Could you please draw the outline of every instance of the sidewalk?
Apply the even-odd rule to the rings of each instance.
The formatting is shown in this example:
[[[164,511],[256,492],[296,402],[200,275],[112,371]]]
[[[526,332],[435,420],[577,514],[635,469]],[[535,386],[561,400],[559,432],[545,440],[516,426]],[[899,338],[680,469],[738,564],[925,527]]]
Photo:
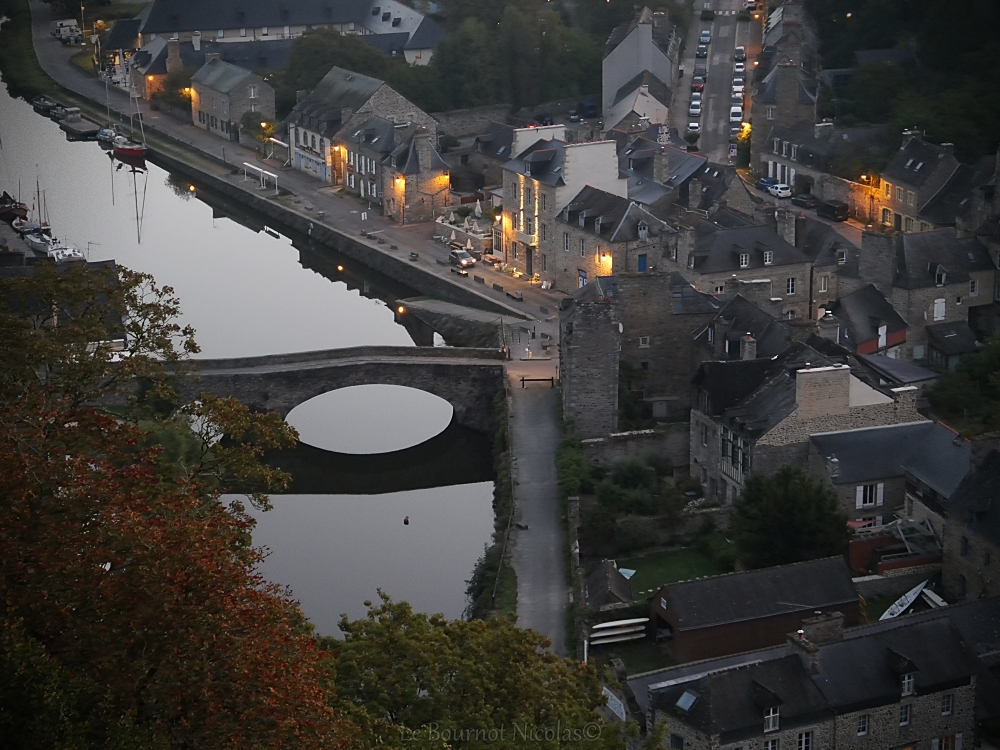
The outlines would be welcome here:
[[[449,247],[430,238],[436,228],[430,223],[400,226],[385,220],[379,214],[379,208],[361,200],[339,194],[334,187],[300,171],[261,159],[257,151],[216,137],[196,127],[149,108],[148,103],[140,99],[137,103],[147,130],[164,135],[182,147],[171,149],[176,158],[184,158],[183,145],[197,152],[186,157],[208,157],[219,162],[217,176],[225,175],[224,163],[238,169],[244,162],[252,164],[267,164],[269,171],[277,172],[279,187],[294,194],[293,209],[307,212],[315,222],[355,236],[363,230],[376,233],[404,251],[420,253],[421,268],[454,284],[474,284],[471,276],[458,282],[447,264]],[[33,45],[40,64],[45,72],[63,87],[103,107],[108,100],[113,110],[128,113],[131,105],[127,94],[114,86],[105,87],[104,82],[90,76],[68,61],[78,47],[65,47],[51,37],[48,30],[52,14],[50,6],[40,0],[31,0]],[[547,333],[558,335],[558,326],[543,322],[557,313],[561,293],[549,291],[502,273],[483,264],[476,267],[475,274],[485,279],[485,285],[476,285],[477,291],[548,327]],[[514,301],[505,293],[509,290],[522,292],[523,301]],[[502,292],[492,289],[494,282],[505,288]],[[231,177],[235,185],[240,178]]]

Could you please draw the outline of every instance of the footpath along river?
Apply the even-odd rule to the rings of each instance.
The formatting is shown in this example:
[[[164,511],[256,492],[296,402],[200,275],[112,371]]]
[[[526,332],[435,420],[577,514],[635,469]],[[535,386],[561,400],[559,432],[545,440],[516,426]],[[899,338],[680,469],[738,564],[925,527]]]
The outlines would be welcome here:
[[[192,190],[186,181],[149,163],[147,173],[118,172],[98,144],[68,142],[58,126],[0,87],[0,188],[36,204],[36,178],[55,234],[81,248],[92,261],[108,259],[154,276],[158,284],[172,286],[182,302],[182,322],[195,326],[202,357],[239,357],[366,345],[427,345],[440,338],[426,330],[408,330],[394,321],[391,300],[416,293],[353,264],[342,274],[336,268],[345,262],[325,248],[309,246],[308,239],[264,232],[260,221],[221,199]],[[472,472],[469,483],[380,494],[337,494],[337,460],[319,494],[274,496],[272,512],[258,513],[254,541],[270,550],[261,572],[270,580],[289,587],[321,634],[336,635],[338,615],[363,616],[365,599],[375,599],[378,586],[397,599],[407,599],[417,610],[459,617],[465,605],[465,583],[491,535],[493,480],[488,471]],[[292,413],[291,422],[308,430],[310,444],[338,451],[340,464],[350,463],[350,454],[382,453],[412,446],[436,434],[450,421],[450,404],[414,389],[369,386],[315,398]],[[467,449],[489,452],[488,440]]]

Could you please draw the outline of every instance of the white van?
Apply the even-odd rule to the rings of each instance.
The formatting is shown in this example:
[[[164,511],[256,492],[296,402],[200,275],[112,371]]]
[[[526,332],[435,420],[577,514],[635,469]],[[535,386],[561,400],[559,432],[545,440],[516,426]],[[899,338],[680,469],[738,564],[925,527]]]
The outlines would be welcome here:
[[[733,106],[730,111],[730,115],[729,119],[731,123],[740,123],[743,118],[743,111],[742,107],[738,106]]]
[[[75,29],[79,27],[76,19],[66,19],[51,22],[50,27],[50,35],[58,38],[62,36],[61,30],[64,28],[71,27]]]

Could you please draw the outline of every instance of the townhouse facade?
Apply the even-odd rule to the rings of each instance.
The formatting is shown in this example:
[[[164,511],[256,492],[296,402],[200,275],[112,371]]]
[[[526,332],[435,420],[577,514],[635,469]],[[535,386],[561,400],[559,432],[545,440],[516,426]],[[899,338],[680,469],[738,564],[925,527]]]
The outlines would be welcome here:
[[[259,122],[273,123],[275,116],[275,94],[273,88],[259,76],[249,71],[222,61],[216,57],[209,55],[211,59],[191,77],[191,91],[192,119],[194,126],[230,140],[238,140],[244,116],[249,115]]]
[[[612,122],[607,118],[615,112],[616,103],[620,104],[645,85],[647,96],[656,101],[649,106],[666,108],[670,106],[669,91],[674,85],[681,38],[665,10],[653,11],[647,7],[642,7],[633,18],[617,27],[609,37],[602,63],[602,110],[605,116],[605,128],[611,128],[632,110],[619,106],[619,117]]]

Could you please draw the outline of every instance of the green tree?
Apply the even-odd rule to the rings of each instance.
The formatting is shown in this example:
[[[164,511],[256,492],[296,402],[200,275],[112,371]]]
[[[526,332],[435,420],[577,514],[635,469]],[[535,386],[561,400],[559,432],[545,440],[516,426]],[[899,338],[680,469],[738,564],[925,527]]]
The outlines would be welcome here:
[[[369,746],[436,748],[547,748],[588,746],[599,750],[625,747],[618,727],[602,722],[594,710],[605,703],[595,668],[547,653],[548,640],[534,631],[517,628],[509,618],[465,621],[414,613],[408,604],[394,601],[380,591],[381,601],[370,607],[367,617],[356,621],[340,620],[345,641],[325,640],[323,645],[335,651],[335,684],[338,700],[350,707],[343,710],[362,728],[362,742]]]
[[[740,560],[749,568],[762,568],[841,554],[845,553],[849,534],[846,517],[839,508],[839,501],[834,491],[798,468],[785,465],[773,475],[751,474],[735,507],[731,526]]]
[[[955,371],[943,373],[935,383],[929,395],[932,406],[944,418],[970,420],[977,430],[1000,429],[1000,335],[995,335],[986,340],[981,350],[962,359]]]

